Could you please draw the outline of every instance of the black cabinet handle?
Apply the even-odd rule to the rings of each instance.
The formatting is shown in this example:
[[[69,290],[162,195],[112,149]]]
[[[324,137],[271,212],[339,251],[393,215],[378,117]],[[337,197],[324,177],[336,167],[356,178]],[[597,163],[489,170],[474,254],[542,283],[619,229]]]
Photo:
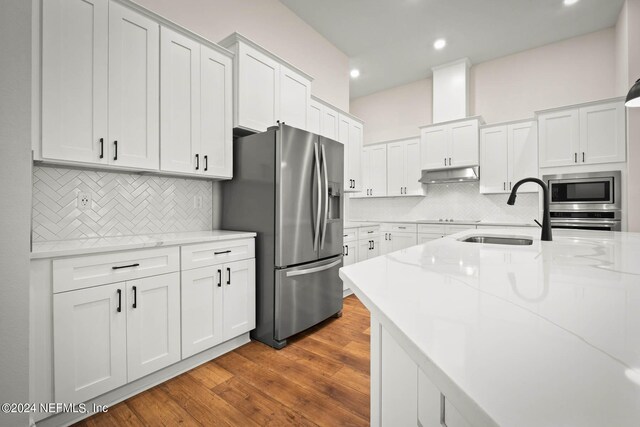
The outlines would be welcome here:
[[[126,268],[137,267],[141,264],[138,263],[135,263],[133,264],[121,266],[113,266],[112,269],[115,270]]]
[[[133,293],[133,301],[132,308],[137,308],[137,287],[135,286],[132,287]]]
[[[451,157],[449,157],[449,166],[451,166]]]
[[[348,256],[349,254],[349,246],[347,245],[345,246],[346,250],[346,254],[344,255]]]
[[[214,255],[218,255],[223,254],[230,253],[233,251],[229,250],[224,250],[226,251],[214,252]]]
[[[444,165],[446,166],[447,165],[447,161],[445,157],[444,159]]]
[[[208,171],[208,156],[206,155],[204,155],[204,171]]]
[[[116,139],[114,142],[114,157],[113,159],[114,161],[117,160],[118,154],[118,142]]]
[[[584,164],[585,160],[585,152],[582,152],[582,161]]]
[[[104,138],[100,138],[99,143],[100,141],[100,153],[99,158],[102,159],[104,158]]]
[[[375,249],[375,241],[372,241],[372,250]]]
[[[218,274],[218,282],[217,286],[220,287],[221,287],[222,283],[222,270],[220,269],[217,270]]]
[[[227,281],[227,285],[230,285],[231,283],[231,270],[228,266],[227,269],[227,273],[228,277]]]
[[[121,302],[122,293],[121,289],[119,289],[117,290],[118,298],[118,303],[117,312],[121,312]]]
[[[197,154],[195,155],[196,159],[196,165],[195,170],[199,170],[199,154]]]
[[[574,163],[577,163],[577,153],[574,153]]]

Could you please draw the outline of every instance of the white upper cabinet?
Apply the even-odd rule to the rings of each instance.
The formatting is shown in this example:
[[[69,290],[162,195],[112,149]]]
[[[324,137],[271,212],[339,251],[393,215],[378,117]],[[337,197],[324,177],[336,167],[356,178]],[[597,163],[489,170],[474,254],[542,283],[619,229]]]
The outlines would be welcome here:
[[[478,132],[479,126],[482,122],[481,117],[454,121],[442,124],[425,126],[421,128],[421,169],[430,170],[478,165],[479,155],[479,136]]]
[[[194,173],[200,170],[200,160],[197,152],[200,142],[200,104],[199,100],[200,88],[200,47],[199,43],[163,26],[161,30],[161,140],[162,148],[161,169],[165,171],[188,173]]]
[[[115,165],[146,169],[158,169],[159,165],[159,25],[154,21],[119,4],[112,2],[109,7],[109,147],[109,162]]]
[[[626,111],[622,100],[590,104],[567,109],[538,113],[540,167],[568,166],[582,164],[594,164],[626,161]]]
[[[307,130],[308,115],[308,111],[310,100],[310,92],[311,82],[308,78],[284,65],[280,65],[280,109],[279,120],[290,126]]]
[[[219,178],[232,178],[232,101],[232,53],[185,31],[161,28],[156,15],[132,9],[118,2],[105,0],[48,0],[42,3],[42,136],[40,150],[36,150],[36,160],[78,163],[90,165],[201,175]]]
[[[322,113],[323,105],[319,102],[313,99],[311,99],[309,106],[307,130],[312,133],[320,135],[322,134]]]
[[[309,108],[307,128],[308,131],[343,143],[346,142],[339,139],[339,131],[340,115],[338,111],[327,104],[312,97],[310,101]]]
[[[481,129],[480,156],[480,193],[508,193],[516,182],[527,177],[538,177],[537,146],[537,125],[535,121],[525,121],[516,123],[485,127]],[[520,188],[520,192],[537,192],[538,186],[534,184],[525,184]]]
[[[344,144],[344,192],[356,192],[363,191],[361,160],[363,141],[363,126],[361,122],[344,114],[339,114],[338,133],[338,141]]]
[[[392,196],[417,195],[423,195],[422,186],[418,181],[421,175],[420,160],[420,142],[419,138],[413,138],[387,144],[387,195]]]
[[[161,90],[162,94],[160,111],[161,123],[161,170],[166,171],[228,178],[232,177],[232,141],[231,96],[232,61],[229,55],[219,52],[166,27],[161,27]]]
[[[46,0],[42,4],[42,158],[98,164],[108,164],[108,156],[105,152],[107,141],[108,81],[108,10],[109,4],[107,0]]]
[[[200,99],[201,103],[200,114],[200,145],[199,152],[202,156],[202,171],[203,175],[225,178],[231,178],[233,166],[233,130],[232,103],[233,99],[232,80],[232,58],[204,45],[201,47],[200,70]]]
[[[361,154],[361,158],[363,191],[352,196],[358,198],[369,197],[377,197],[386,196],[387,192],[387,148],[386,144],[378,144],[364,147]]]
[[[234,64],[236,71],[234,83],[234,113],[233,126],[252,131],[261,132],[274,125],[279,121],[301,129],[307,129],[310,100],[311,77],[296,69],[257,44],[237,33],[234,33],[220,42],[221,45],[230,49],[235,53]]]

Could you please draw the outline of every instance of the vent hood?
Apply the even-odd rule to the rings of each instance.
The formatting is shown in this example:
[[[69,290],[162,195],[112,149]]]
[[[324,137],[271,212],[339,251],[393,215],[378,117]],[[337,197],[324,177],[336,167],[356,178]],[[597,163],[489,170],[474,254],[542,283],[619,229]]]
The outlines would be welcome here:
[[[479,179],[479,166],[472,166],[474,167],[450,168],[435,170],[423,170],[421,178],[419,182],[426,184],[448,183],[476,181]]]

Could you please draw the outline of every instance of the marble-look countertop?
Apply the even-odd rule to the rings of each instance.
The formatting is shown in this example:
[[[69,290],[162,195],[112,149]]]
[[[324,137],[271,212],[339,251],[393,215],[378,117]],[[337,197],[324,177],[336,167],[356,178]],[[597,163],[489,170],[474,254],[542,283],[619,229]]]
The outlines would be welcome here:
[[[251,232],[230,231],[224,230],[205,231],[172,233],[96,238],[43,242],[34,242],[31,254],[31,259],[52,258],[56,257],[80,255],[93,253],[147,248],[198,243],[255,237],[257,233]]]
[[[422,370],[442,373],[439,386],[459,391],[499,425],[527,427],[554,426],[639,426],[640,419],[640,233],[554,230],[554,242],[540,242],[540,230],[529,228],[470,230],[344,267],[340,271],[341,277],[383,325],[387,325],[410,350]],[[510,246],[461,242],[466,236],[481,235],[515,235],[534,238],[532,246]]]
[[[452,225],[471,225],[507,227],[539,227],[535,222],[526,223],[520,222],[498,221],[472,220],[457,220],[452,222],[448,222],[436,220],[430,220],[425,220],[372,220],[348,221],[344,223],[344,228],[356,228],[386,223],[427,224]]]

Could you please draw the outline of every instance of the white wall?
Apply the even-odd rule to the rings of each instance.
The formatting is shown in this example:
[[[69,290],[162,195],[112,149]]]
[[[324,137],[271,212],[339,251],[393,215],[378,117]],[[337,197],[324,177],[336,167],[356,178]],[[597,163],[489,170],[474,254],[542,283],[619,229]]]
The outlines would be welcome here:
[[[0,82],[0,183],[0,248],[0,299],[2,306],[0,313],[0,402],[29,402],[28,344],[29,340],[29,273],[31,190],[31,12],[32,2],[23,0],[3,0],[0,15],[0,38],[4,41],[1,45]],[[28,414],[0,414],[0,426],[15,426],[28,425]]]
[[[349,109],[349,69],[347,56],[277,0],[133,0],[137,3],[215,42],[236,31],[253,40],[275,54],[283,58],[313,77],[312,94],[346,111]]]
[[[470,115],[483,115],[487,123],[492,123],[533,117],[536,110],[590,101],[621,95],[616,90],[616,33],[614,27],[545,46],[525,51],[472,66],[470,76]],[[431,124],[431,78],[351,100],[351,113],[365,120],[365,142],[372,143],[418,135],[417,126]]]
[[[432,119],[432,79],[429,78],[365,96],[353,99],[351,103],[351,112],[365,121],[364,138],[364,144],[419,136],[418,127],[430,123]]]

